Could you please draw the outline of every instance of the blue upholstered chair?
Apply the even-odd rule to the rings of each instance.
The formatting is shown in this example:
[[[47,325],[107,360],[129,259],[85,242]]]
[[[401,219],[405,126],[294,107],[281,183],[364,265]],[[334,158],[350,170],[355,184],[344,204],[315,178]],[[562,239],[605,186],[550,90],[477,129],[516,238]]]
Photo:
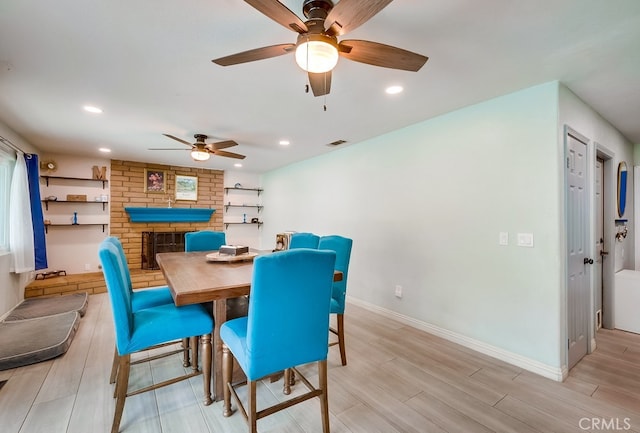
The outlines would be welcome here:
[[[185,233],[185,251],[189,252],[196,251],[207,251],[218,250],[221,246],[226,244],[226,236],[224,232],[220,232],[207,230],[202,230],[204,231],[190,232]]]
[[[248,316],[228,321],[221,325],[220,336],[223,342],[223,377],[226,385],[224,391],[224,417],[232,414],[230,400],[232,395],[246,416],[250,433],[257,433],[257,419],[314,397],[319,397],[321,404],[323,432],[329,433],[329,424],[327,390],[327,363],[330,301],[336,254],[331,251],[323,251],[308,249],[295,249],[256,257],[254,265]],[[259,379],[292,368],[310,391],[272,407],[256,411],[256,384]],[[242,405],[234,388],[231,384],[234,357],[246,375],[248,387],[247,411]],[[319,387],[315,389],[294,367],[311,362],[318,362]],[[289,379],[285,375],[285,385]]]
[[[109,236],[104,240],[114,245],[117,249],[123,266],[122,283],[124,287],[128,287],[131,293],[132,309],[134,312],[143,309],[160,305],[169,304],[173,304],[174,302],[168,286],[160,286],[147,288],[140,290],[133,290],[130,272],[127,263],[126,255],[120,241],[117,237]],[[118,358],[117,349],[115,349],[110,377],[110,383],[115,383],[118,367]],[[183,365],[186,367],[190,365],[188,339],[183,342],[183,349],[174,351],[173,353],[184,352],[184,356]]]
[[[126,285],[126,264],[122,259],[119,249],[111,240],[105,240],[100,245],[98,252],[112,309],[116,345],[119,363],[116,386],[116,407],[111,432],[118,432],[126,397],[135,394],[148,391],[202,374],[197,368],[196,351],[194,351],[194,368],[191,373],[155,384],[129,393],[128,388],[131,354],[168,342],[202,335],[202,341],[205,405],[212,402],[209,384],[211,376],[211,334],[213,327],[213,320],[202,305],[192,305],[177,307],[172,303],[142,309],[137,311],[133,311],[131,290]]]
[[[289,249],[304,248],[308,248],[317,249],[320,237],[312,233],[301,232],[299,233],[292,233],[290,241]]]
[[[335,235],[324,236],[319,239],[318,250],[330,250],[336,252],[336,262],[335,269],[341,271],[343,276],[341,281],[333,283],[332,297],[330,309],[330,314],[336,314],[337,329],[331,328],[330,331],[338,336],[338,342],[329,345],[339,344],[342,365],[347,365],[344,330],[344,316],[346,296],[347,281],[350,258],[352,246],[352,239]]]
[[[126,266],[127,261],[125,253],[121,243],[117,237],[110,236],[104,239],[116,246],[120,255],[121,259],[125,265],[124,270],[124,283],[126,287],[128,287],[132,295],[132,307],[134,311],[154,306],[165,304],[171,304],[174,302],[168,286],[160,286],[142,289],[143,290],[133,290],[130,272],[128,266]]]

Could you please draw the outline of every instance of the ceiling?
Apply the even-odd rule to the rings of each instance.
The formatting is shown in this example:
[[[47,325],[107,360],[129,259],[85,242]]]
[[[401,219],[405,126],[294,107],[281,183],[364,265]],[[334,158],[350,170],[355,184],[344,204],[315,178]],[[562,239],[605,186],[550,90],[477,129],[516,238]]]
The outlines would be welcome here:
[[[366,65],[341,59],[333,73],[331,93],[325,98],[305,93],[306,76],[290,55],[228,67],[212,64],[212,59],[263,46],[295,42],[297,36],[240,0],[139,0],[135,1],[61,0],[54,2],[31,0],[2,0],[0,7],[0,120],[41,151],[105,157],[96,150],[101,146],[113,149],[107,158],[229,170],[237,160],[215,156],[205,163],[192,162],[188,151],[152,151],[148,148],[189,148],[161,135],[165,132],[192,142],[194,133],[209,134],[210,141],[235,140],[240,145],[226,150],[246,155],[241,170],[257,174],[339,148],[326,145],[337,140],[346,140],[346,146],[462,107],[548,81],[559,80],[608,120],[633,143],[640,143],[640,0],[545,0],[529,1],[497,0],[396,0],[360,27],[338,39],[368,39],[430,56],[420,72],[406,72]],[[302,0],[287,0],[281,2],[302,18]],[[400,95],[388,96],[383,90],[394,83],[406,89]],[[97,105],[105,111],[99,115],[83,112],[82,105]],[[288,146],[278,145],[281,138],[291,141]]]

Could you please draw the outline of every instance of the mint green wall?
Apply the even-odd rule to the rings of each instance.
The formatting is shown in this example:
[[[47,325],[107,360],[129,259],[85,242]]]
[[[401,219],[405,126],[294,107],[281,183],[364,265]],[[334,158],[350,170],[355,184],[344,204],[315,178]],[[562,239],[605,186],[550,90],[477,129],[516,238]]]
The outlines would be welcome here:
[[[341,234],[354,239],[348,289],[351,297],[520,356],[556,370],[562,365],[560,343],[561,257],[562,148],[558,140],[558,84],[554,81],[468,107],[308,160],[266,174],[263,179],[264,224],[262,245],[274,245],[276,233],[286,230],[311,231],[321,234]],[[516,247],[516,236],[518,232],[534,234],[534,248]],[[509,232],[509,246],[498,246],[498,232]],[[403,299],[393,297],[396,283],[404,287]]]

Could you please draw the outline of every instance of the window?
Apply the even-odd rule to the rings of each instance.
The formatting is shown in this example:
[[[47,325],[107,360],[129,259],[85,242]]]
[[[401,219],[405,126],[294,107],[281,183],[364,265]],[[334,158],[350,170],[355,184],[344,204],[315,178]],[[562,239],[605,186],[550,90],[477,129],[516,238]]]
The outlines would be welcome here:
[[[9,250],[9,218],[10,188],[13,170],[15,163],[15,155],[13,151],[7,150],[2,146],[0,144],[0,253],[5,252]]]

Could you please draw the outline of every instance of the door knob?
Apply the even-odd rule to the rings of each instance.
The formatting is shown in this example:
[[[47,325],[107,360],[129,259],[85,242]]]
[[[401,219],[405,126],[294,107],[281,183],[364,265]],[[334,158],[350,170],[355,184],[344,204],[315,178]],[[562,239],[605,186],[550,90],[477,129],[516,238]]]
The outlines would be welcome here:
[[[585,265],[588,264],[592,264],[594,263],[593,259],[587,258],[585,257],[583,261],[583,262]]]

